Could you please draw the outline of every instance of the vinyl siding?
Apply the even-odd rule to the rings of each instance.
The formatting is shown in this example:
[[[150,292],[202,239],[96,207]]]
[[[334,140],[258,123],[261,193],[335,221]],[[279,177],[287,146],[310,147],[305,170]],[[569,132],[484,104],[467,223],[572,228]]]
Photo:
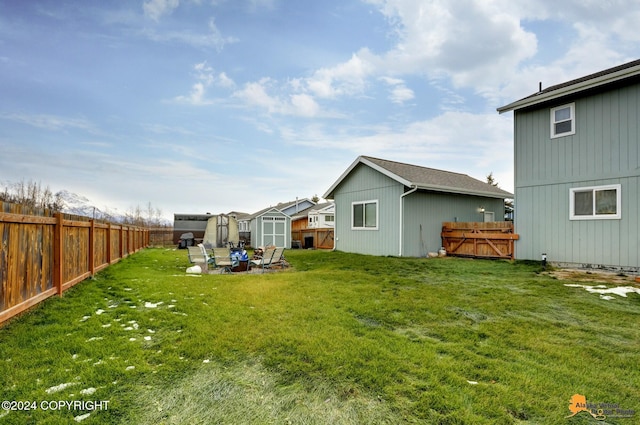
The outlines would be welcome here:
[[[464,222],[472,222],[483,221],[483,216],[479,210],[482,206],[487,211],[495,212],[495,219],[499,221],[503,220],[504,214],[504,201],[500,199],[487,198],[434,192],[416,192],[405,197],[404,204],[404,215],[403,256],[410,256],[415,257],[426,256],[428,252],[436,252],[442,246],[441,231],[443,222],[453,221]]]
[[[336,237],[335,248],[341,251],[377,255],[400,256],[400,196],[409,188],[363,164],[356,166],[352,171],[335,190],[334,195],[336,208],[335,219]],[[504,215],[504,201],[499,199],[434,192],[419,191],[408,195],[404,198],[403,214],[402,256],[423,257],[430,251],[437,251],[441,245],[442,221],[483,221],[478,208],[483,207],[488,211],[494,211],[496,220],[501,220]],[[352,202],[371,201],[378,200],[378,230],[351,230],[351,214]]]
[[[365,165],[359,164],[344,180],[336,190],[334,195],[336,207],[335,216],[336,237],[335,248],[340,251],[360,253],[374,255],[398,255],[399,247],[399,197],[403,192],[403,185]],[[351,202],[378,200],[378,230],[351,230]]]
[[[541,253],[546,252],[550,261],[580,265],[607,266],[622,268],[636,268],[640,266],[640,252],[638,248],[640,183],[640,161],[638,123],[640,119],[640,84],[579,98],[560,101],[532,111],[515,111],[515,223],[520,239],[516,244],[516,258],[539,260]],[[604,185],[622,184],[622,218],[618,220],[569,220],[569,194],[571,188]],[[550,108],[568,103],[575,102],[576,134],[554,139],[550,138]]]

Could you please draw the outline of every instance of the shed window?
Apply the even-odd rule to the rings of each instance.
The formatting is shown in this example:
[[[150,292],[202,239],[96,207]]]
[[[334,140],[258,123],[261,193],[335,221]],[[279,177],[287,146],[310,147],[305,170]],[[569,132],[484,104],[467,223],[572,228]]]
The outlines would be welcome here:
[[[556,138],[575,134],[575,103],[561,106],[551,109],[551,138]]]
[[[603,219],[621,219],[621,185],[611,185],[609,186],[587,187],[570,189],[570,220],[576,220]]]
[[[352,203],[352,229],[378,230],[378,200],[373,201],[355,202]]]

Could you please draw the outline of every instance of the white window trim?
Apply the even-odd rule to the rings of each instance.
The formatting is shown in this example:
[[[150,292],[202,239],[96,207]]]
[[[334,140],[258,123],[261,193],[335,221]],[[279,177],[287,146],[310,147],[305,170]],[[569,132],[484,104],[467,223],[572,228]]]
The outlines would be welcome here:
[[[379,206],[377,198],[376,200],[359,201],[355,201],[351,203],[351,230],[355,230],[359,231],[362,230],[366,231],[373,230],[378,230],[379,226]],[[353,225],[354,221],[354,205],[362,205],[371,204],[375,204],[376,212],[376,222],[375,227],[356,227]]]
[[[555,107],[550,109],[550,135],[551,139],[563,137],[575,134],[576,132],[575,103],[571,103]],[[557,134],[554,133],[556,123],[555,118],[555,111],[561,109],[567,108],[569,107],[571,116],[570,121],[572,122],[571,131]],[[557,122],[563,122],[562,120]]]
[[[593,186],[587,187],[571,188],[569,192],[570,200],[570,220],[606,220],[621,219],[621,211],[622,207],[621,198],[621,184],[613,184],[615,185]],[[616,214],[584,215],[574,215],[575,203],[575,198],[574,194],[577,192],[584,192],[590,190],[594,192],[593,201],[593,211],[595,211],[595,191],[607,190],[616,189]]]

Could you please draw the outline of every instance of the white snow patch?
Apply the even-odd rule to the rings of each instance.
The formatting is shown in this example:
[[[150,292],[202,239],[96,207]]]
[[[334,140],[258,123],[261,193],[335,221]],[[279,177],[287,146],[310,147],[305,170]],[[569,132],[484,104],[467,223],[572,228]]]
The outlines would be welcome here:
[[[78,354],[73,354],[72,356],[72,360],[73,358],[74,360],[78,358]]]
[[[111,326],[111,323],[108,323],[101,326],[104,328],[107,328]]]
[[[87,388],[80,391],[80,394],[85,395],[91,395],[95,393],[97,391],[96,388],[90,387],[91,388]]]
[[[91,414],[89,413],[88,413],[74,417],[74,419],[76,422],[80,422],[88,418]]]
[[[87,342],[89,342],[101,340],[104,338],[102,337],[93,337],[87,340]]]
[[[124,329],[125,331],[129,331],[133,330],[133,327],[125,327]]]
[[[83,322],[89,319],[91,317],[89,316],[83,316],[81,320],[80,318],[80,321]]]
[[[137,340],[135,339],[137,338],[130,338],[129,341],[133,341],[132,342]]]
[[[476,381],[467,380],[467,382],[471,385],[476,385],[479,383]]]
[[[615,298],[604,294],[612,294],[617,295],[623,297],[627,297],[627,293],[635,293],[640,294],[640,288],[629,286],[614,287],[610,288],[604,285],[590,286],[592,285],[570,284],[565,284],[565,286],[570,287],[575,287],[582,288],[586,290],[591,293],[595,293],[600,294],[601,299],[610,300]]]
[[[95,313],[96,315],[100,315],[104,313],[105,311],[101,309],[98,309]]]
[[[147,308],[154,308],[158,307],[158,306],[163,304],[163,302],[161,301],[157,303],[145,302],[145,305],[143,305]]]
[[[151,339],[151,336],[145,336],[144,339],[146,341],[151,341],[152,337]]]
[[[127,371],[135,369],[135,366],[128,366],[125,370]]]
[[[209,359],[205,359],[204,361],[203,359],[203,363],[208,363],[211,361]]]
[[[70,383],[63,383],[56,386],[51,387],[45,390],[47,392],[46,393],[50,394],[58,392],[63,390],[70,386],[76,385],[76,383],[68,382]]]
[[[156,333],[155,332],[154,330],[150,329],[148,329],[148,332],[152,334]]]

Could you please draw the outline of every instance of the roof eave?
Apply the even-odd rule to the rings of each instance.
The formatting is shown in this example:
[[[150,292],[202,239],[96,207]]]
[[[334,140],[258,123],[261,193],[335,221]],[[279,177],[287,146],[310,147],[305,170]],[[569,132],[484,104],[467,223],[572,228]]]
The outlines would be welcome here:
[[[514,197],[514,195],[508,192],[499,193],[488,191],[467,190],[467,189],[444,186],[434,185],[416,185],[417,188],[421,190],[425,190],[442,192],[458,194],[479,196],[482,197],[487,197],[499,199],[509,199]]]
[[[361,163],[368,166],[373,169],[390,178],[397,181],[402,184],[406,186],[411,186],[413,183],[393,173],[387,169],[376,164],[370,161],[362,156],[359,156],[342,174],[336,181],[327,191],[323,196],[324,199],[333,199],[333,193],[337,187],[351,172],[357,165]]]
[[[540,103],[560,97],[569,95],[610,83],[625,79],[640,74],[640,64],[632,67],[624,69],[587,80],[578,82],[578,83],[547,92],[541,92],[540,94],[527,97],[498,108],[497,111],[502,114],[502,113],[527,107],[533,106]]]

